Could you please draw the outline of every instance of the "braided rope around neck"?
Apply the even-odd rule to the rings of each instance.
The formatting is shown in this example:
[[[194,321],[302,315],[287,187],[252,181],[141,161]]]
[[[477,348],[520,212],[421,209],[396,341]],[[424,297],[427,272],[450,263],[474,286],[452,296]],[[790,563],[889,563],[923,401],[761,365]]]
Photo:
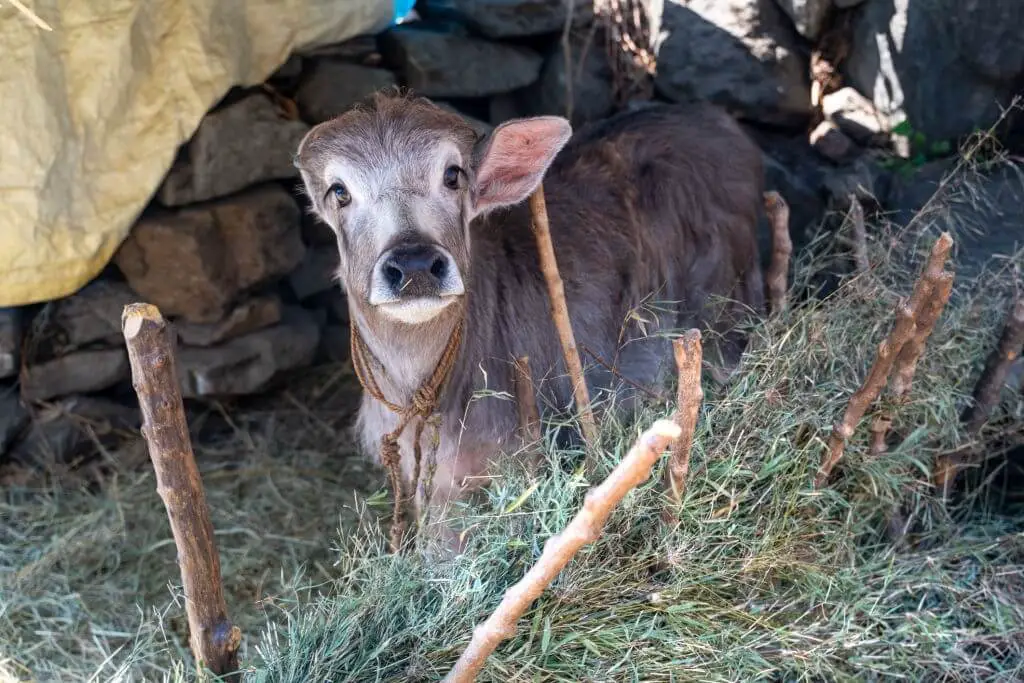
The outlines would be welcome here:
[[[422,458],[421,439],[427,420],[436,412],[441,391],[453,368],[462,339],[464,326],[464,315],[460,314],[458,321],[432,373],[414,392],[409,405],[404,407],[386,399],[374,375],[370,362],[373,355],[359,331],[358,323],[351,326],[351,356],[354,371],[361,385],[369,395],[400,417],[395,429],[381,439],[381,460],[387,470],[394,498],[393,517],[390,538],[392,552],[399,552],[406,526],[405,513],[405,493],[400,472],[400,456],[399,439],[410,422],[415,418],[419,418],[414,437],[414,466],[412,496],[418,487]],[[376,362],[383,370],[383,364]]]

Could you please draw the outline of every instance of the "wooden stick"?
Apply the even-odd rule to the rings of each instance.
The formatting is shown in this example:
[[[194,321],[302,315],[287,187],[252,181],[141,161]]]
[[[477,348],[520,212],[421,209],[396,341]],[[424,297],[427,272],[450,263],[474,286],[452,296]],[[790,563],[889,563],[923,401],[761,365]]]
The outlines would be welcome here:
[[[877,398],[885,384],[896,358],[903,346],[914,332],[914,319],[912,310],[906,301],[901,301],[896,310],[896,322],[888,337],[879,344],[876,358],[862,386],[851,396],[842,420],[835,424],[828,443],[828,449],[814,483],[816,489],[826,484],[834,467],[842,457],[846,442],[853,434],[857,425],[872,402]]]
[[[574,396],[581,418],[584,439],[590,447],[596,446],[598,434],[587,387],[584,378],[582,366],[570,320],[564,292],[564,286],[560,276],[551,238],[543,188],[542,184],[530,197],[529,201],[532,219],[532,226],[539,252],[541,269],[546,281],[549,294],[552,317],[561,342],[564,357],[573,387]]]
[[[678,372],[677,409],[674,420],[680,429],[680,436],[671,446],[670,457],[666,470],[666,484],[673,507],[681,504],[688,473],[691,449],[703,393],[701,382],[702,352],[701,332],[697,329],[691,329],[673,341],[674,354]],[[666,509],[666,518],[674,520],[676,516],[673,510]]]
[[[772,233],[772,257],[765,278],[772,313],[776,314],[785,309],[787,296],[787,278],[792,250],[792,244],[789,232],[790,210],[788,205],[779,193],[775,191],[764,192],[764,203]]]
[[[964,413],[963,419],[968,433],[977,433],[988,419],[992,411],[999,401],[1007,375],[1013,362],[1020,356],[1024,342],[1024,297],[1018,297],[1012,306],[1003,328],[998,344],[988,357],[983,371],[975,387],[972,404]]]
[[[498,606],[488,619],[475,628],[470,642],[452,669],[444,679],[445,683],[466,683],[473,681],[499,643],[515,634],[516,624],[529,606],[555,578],[582,546],[596,540],[612,510],[628,492],[649,477],[651,468],[671,440],[678,438],[681,431],[678,425],[668,420],[658,420],[641,436],[604,482],[587,493],[583,506],[562,532],[547,541],[541,556],[520,581],[509,589]]]
[[[191,647],[200,671],[206,666],[219,677],[238,671],[237,651],[241,642],[241,631],[229,621],[221,582],[220,563],[201,479],[193,455],[176,369],[174,350],[174,334],[156,307],[148,304],[130,304],[123,309],[122,329],[131,365],[133,384],[144,420],[142,430],[156,474],[157,491],[166,507],[175,543],[185,596]],[[237,674],[227,680],[240,680]]]
[[[892,389],[897,399],[902,402],[909,393],[917,363],[924,350],[925,344],[951,295],[953,280],[953,274],[943,271],[954,241],[948,233],[943,233],[936,241],[932,248],[929,258],[915,285],[910,304],[914,314],[916,328],[912,337],[901,350],[895,362]]]
[[[951,236],[944,232],[933,246],[927,264],[916,282],[910,303],[914,318],[915,329],[910,338],[900,351],[894,363],[891,386],[895,404],[899,407],[907,402],[918,362],[924,352],[926,343],[950,297],[954,279],[953,274],[943,270],[953,244]],[[884,413],[875,420],[872,427],[872,445],[870,451],[873,456],[883,455],[887,449],[887,434],[892,422],[892,414]]]
[[[850,194],[850,209],[849,213],[852,225],[852,253],[856,272],[865,273],[870,269],[870,265],[867,248],[867,243],[864,212],[863,207],[855,195]]]
[[[539,410],[537,405],[534,384],[529,364],[529,356],[519,356],[514,361],[513,385],[519,421],[519,428],[523,439],[528,443],[538,443],[542,437]]]

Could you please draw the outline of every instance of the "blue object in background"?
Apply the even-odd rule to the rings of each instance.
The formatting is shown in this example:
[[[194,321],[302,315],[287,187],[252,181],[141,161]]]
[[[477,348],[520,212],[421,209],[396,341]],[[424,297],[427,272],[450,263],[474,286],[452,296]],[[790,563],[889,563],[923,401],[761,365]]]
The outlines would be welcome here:
[[[393,23],[399,23],[413,10],[416,0],[394,0],[394,8]]]

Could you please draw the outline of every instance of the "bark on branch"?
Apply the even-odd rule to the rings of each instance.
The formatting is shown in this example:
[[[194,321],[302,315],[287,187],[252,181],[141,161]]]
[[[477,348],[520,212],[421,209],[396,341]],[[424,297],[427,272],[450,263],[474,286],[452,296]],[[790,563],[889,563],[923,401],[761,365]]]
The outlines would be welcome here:
[[[206,667],[219,677],[238,671],[237,651],[241,641],[241,631],[229,621],[221,580],[220,563],[201,479],[193,455],[176,369],[174,350],[174,334],[154,305],[130,304],[123,309],[122,329],[131,365],[133,384],[144,420],[142,430],[156,474],[158,492],[166,508],[175,542],[185,596],[191,647],[200,671]],[[236,674],[227,680],[239,680]]]
[[[445,683],[467,683],[474,680],[484,666],[487,659],[500,642],[514,635],[517,622],[531,604],[555,578],[582,546],[596,540],[612,510],[628,492],[649,477],[651,468],[671,440],[679,437],[680,427],[669,420],[659,420],[643,433],[628,453],[603,483],[589,491],[585,498],[584,505],[563,531],[548,540],[539,559],[523,578],[506,592],[501,602],[488,619],[475,628],[471,641],[445,679]]]
[[[702,352],[702,342],[700,330],[692,329],[673,341],[674,354],[678,372],[677,409],[674,420],[680,429],[680,435],[673,443],[670,450],[670,457],[666,470],[666,482],[671,501],[672,509],[666,509],[666,518],[674,520],[676,517],[674,508],[681,504],[686,485],[693,439],[703,394],[701,382]]]
[[[777,191],[764,192],[764,205],[771,229],[772,239],[772,256],[765,278],[772,314],[778,314],[785,308],[788,288],[787,278],[792,250],[792,244],[789,231],[790,211],[789,206]]]
[[[888,337],[879,344],[876,358],[863,384],[851,397],[841,421],[835,424],[828,443],[828,448],[814,483],[815,488],[819,488],[826,484],[835,466],[842,457],[847,440],[853,435],[855,429],[867,410],[883,389],[896,358],[903,346],[914,332],[914,323],[913,312],[907,301],[901,301],[896,310],[896,322]]]
[[[974,435],[978,433],[990,417],[992,411],[998,403],[1009,371],[1013,363],[1024,350],[1024,298],[1018,296],[1010,309],[998,342],[988,357],[982,373],[974,389],[972,404],[963,412],[961,419],[968,434]],[[933,471],[933,484],[946,497],[962,466],[978,457],[975,446],[968,445],[956,451],[937,457]]]
[[[926,343],[950,297],[954,279],[953,274],[944,270],[953,242],[949,233],[943,233],[933,246],[925,267],[915,284],[910,303],[914,319],[914,331],[897,356],[893,367],[891,385],[894,402],[897,406],[906,404],[917,365],[924,352]],[[892,414],[884,413],[875,420],[872,427],[871,455],[878,456],[887,451],[887,435],[892,423]]]
[[[977,433],[988,419],[999,400],[1007,375],[1013,362],[1020,356],[1024,342],[1024,298],[1017,298],[1012,306],[1003,328],[997,347],[990,354],[973,393],[973,404],[965,411],[964,420],[968,432]]]
[[[915,320],[915,331],[908,343],[901,349],[895,363],[891,390],[898,401],[904,401],[909,392],[918,361],[923,353],[925,345],[951,294],[953,282],[953,274],[943,270],[953,245],[952,237],[947,233],[942,233],[933,246],[927,263],[915,286],[911,299],[911,305]]]
[[[849,214],[851,222],[852,234],[852,254],[856,272],[861,275],[870,269],[867,245],[864,210],[862,205],[855,195],[851,194]]]
[[[575,402],[580,415],[584,439],[591,448],[597,445],[597,428],[590,402],[589,394],[585,381],[581,362],[570,320],[564,292],[564,286],[560,276],[551,238],[543,186],[542,184],[530,197],[529,201],[532,219],[532,226],[539,252],[541,269],[547,285],[553,321],[559,336],[566,364],[572,384]]]

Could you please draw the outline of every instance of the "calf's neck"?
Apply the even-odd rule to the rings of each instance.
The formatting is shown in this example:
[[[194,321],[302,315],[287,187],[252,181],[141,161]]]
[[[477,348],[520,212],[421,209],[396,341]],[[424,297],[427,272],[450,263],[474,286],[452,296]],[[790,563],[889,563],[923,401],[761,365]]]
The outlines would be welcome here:
[[[511,393],[512,359],[528,355],[542,412],[571,408],[572,394],[532,231],[527,198],[543,181],[552,237],[575,337],[588,354],[583,359],[592,399],[612,392],[625,406],[638,386],[656,386],[673,367],[670,333],[698,325],[727,357],[736,358],[744,340],[736,325],[748,314],[761,312],[764,296],[756,233],[762,202],[762,164],[760,151],[727,114],[710,105],[659,105],[620,115],[574,132],[564,118],[549,116],[510,120],[482,138],[459,116],[407,92],[379,92],[336,118],[312,128],[299,147],[297,163],[316,214],[336,231],[340,255],[338,278],[347,295],[353,332],[363,341],[380,394],[364,393],[356,426],[364,449],[374,457],[400,418],[382,400],[405,407],[435,369],[458,328],[450,373],[437,401],[438,439],[429,426],[423,438],[424,460],[434,460],[429,504],[432,511],[484,482],[495,458],[521,447],[515,403],[499,396],[475,397],[483,389]],[[401,469],[407,492],[412,485],[415,428],[411,424],[400,437]],[[432,512],[442,536],[451,540],[451,528]],[[416,496],[418,512],[425,496],[422,486]]]

